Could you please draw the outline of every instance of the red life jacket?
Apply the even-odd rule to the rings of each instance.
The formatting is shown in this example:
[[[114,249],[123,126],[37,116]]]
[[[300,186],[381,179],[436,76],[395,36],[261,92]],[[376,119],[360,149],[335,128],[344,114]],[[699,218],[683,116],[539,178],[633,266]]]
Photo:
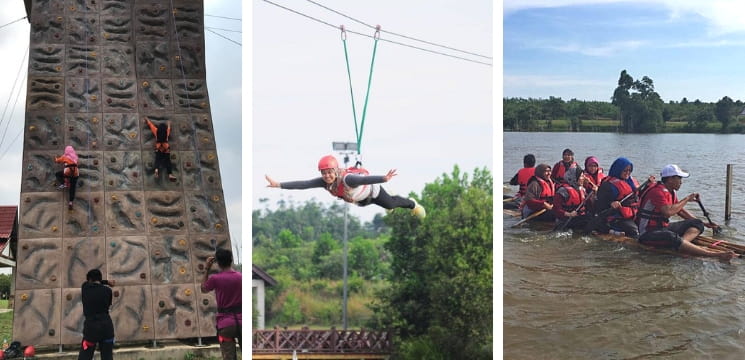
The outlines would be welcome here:
[[[527,185],[530,179],[535,173],[535,168],[524,168],[519,170],[517,174],[517,180],[519,185],[518,196],[524,196],[527,189]]]
[[[548,202],[552,202],[555,192],[553,181],[549,180],[547,181],[540,178],[534,176],[537,181],[538,181],[542,188],[541,194],[539,199]]]
[[[559,184],[559,188],[565,188],[568,194],[569,198],[562,202],[562,206],[563,210],[567,212],[573,211],[583,202],[585,197],[585,193],[576,189],[570,185],[566,183]]]
[[[351,167],[347,169],[342,169],[341,173],[338,176],[338,181],[336,181],[335,189],[333,183],[331,188],[327,188],[331,194],[339,198],[349,202],[354,202],[346,196],[346,188],[343,181],[344,177],[348,174],[354,174],[369,175],[369,173],[366,169],[359,167]],[[370,185],[362,185],[361,187],[364,189]]]
[[[584,186],[588,191],[593,189],[593,185],[595,185],[599,187],[601,183],[606,177],[606,176],[603,172],[603,168],[598,168],[598,171],[594,174],[595,175],[586,173],[584,174],[588,181],[587,180]]]
[[[564,177],[566,170],[570,168],[575,168],[579,166],[575,160],[567,167],[563,160],[557,162],[552,169],[551,175],[551,179],[555,181],[561,181]]]
[[[605,179],[612,184],[617,190],[618,194],[616,201],[620,201],[629,194],[633,192],[632,188],[626,181],[619,178],[609,177]],[[623,205],[622,203],[622,208],[620,212],[622,217],[628,219],[633,219],[636,215],[638,204],[636,201],[628,205]],[[635,179],[632,179],[638,189],[638,184]],[[633,196],[625,201],[633,200]],[[609,217],[614,219],[614,216]],[[627,208],[628,210],[623,209]]]
[[[670,192],[663,184],[658,182],[648,187],[641,196],[640,206],[637,215],[637,223],[639,226],[640,233],[656,229],[668,227],[669,223],[669,219],[662,214],[661,207],[657,207],[648,200],[648,194],[652,193],[652,191],[667,193],[664,197],[670,201],[667,205],[674,204],[678,202],[677,196],[674,192]]]
[[[541,186],[541,192],[538,198],[531,200],[534,201],[541,201],[545,202],[552,203],[555,192],[554,183],[550,179],[547,181],[535,176],[534,176],[527,182],[530,183],[535,179]],[[522,210],[526,205],[533,210],[538,210],[532,208],[524,198],[523,199],[519,207]]]

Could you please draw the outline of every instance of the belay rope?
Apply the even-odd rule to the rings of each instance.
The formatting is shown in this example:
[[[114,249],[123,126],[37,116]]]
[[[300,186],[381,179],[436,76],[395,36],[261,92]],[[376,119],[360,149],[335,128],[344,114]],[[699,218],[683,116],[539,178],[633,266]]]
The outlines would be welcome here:
[[[380,35],[381,26],[377,24],[375,33],[373,37],[374,39],[374,44],[371,63],[369,72],[367,89],[360,123],[358,127],[357,114],[354,99],[350,67],[346,41],[346,31],[343,25],[340,26],[341,32],[341,37],[344,48],[344,52],[349,83],[353,115],[355,126],[357,149],[357,153],[358,159],[361,155],[361,147],[364,125],[370,90],[377,45]],[[362,163],[358,160],[356,166]]]

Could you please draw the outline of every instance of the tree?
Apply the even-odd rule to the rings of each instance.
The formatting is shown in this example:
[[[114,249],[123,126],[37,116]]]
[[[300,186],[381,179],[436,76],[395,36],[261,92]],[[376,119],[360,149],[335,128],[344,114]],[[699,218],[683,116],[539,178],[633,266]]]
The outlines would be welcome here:
[[[657,132],[662,128],[663,124],[662,110],[664,105],[658,93],[654,92],[654,85],[652,79],[646,76],[640,80],[634,81],[632,77],[624,70],[623,70],[618,81],[618,86],[615,90],[612,99],[613,104],[619,107],[621,118],[621,127],[623,131],[628,133],[649,132]]]
[[[733,117],[735,110],[735,104],[733,100],[727,96],[725,96],[715,104],[715,115],[717,120],[722,123],[721,131],[725,133]]]
[[[391,238],[385,246],[391,254],[391,287],[379,295],[382,303],[375,307],[378,321],[384,326],[394,326],[403,342],[424,342],[433,346],[446,358],[491,359],[492,327],[492,260],[493,218],[492,197],[493,179],[487,169],[475,169],[472,180],[456,166],[450,174],[444,174],[423,189],[421,203],[430,210],[424,223],[404,213],[390,214],[386,219],[392,229]]]

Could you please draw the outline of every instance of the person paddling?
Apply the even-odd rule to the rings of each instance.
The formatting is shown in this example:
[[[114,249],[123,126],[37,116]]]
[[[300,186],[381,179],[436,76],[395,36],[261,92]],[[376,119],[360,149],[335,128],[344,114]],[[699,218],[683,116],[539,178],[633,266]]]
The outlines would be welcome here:
[[[556,218],[557,224],[557,230],[563,230],[567,228],[584,228],[589,220],[585,207],[587,194],[584,187],[585,179],[582,169],[576,167],[568,169],[565,173],[563,181],[557,188],[554,198],[553,205],[553,212]]]
[[[512,178],[509,183],[511,185],[519,185],[519,188],[511,203],[505,203],[504,207],[518,208],[521,198],[524,196],[527,189],[527,185],[530,178],[534,176],[535,172],[535,164],[536,160],[534,154],[526,154],[523,159],[523,168],[518,171]]]
[[[368,171],[363,168],[357,167],[346,169],[340,168],[337,160],[333,155],[322,156],[317,166],[322,176],[309,180],[301,181],[279,182],[265,175],[269,187],[287,189],[299,189],[324,188],[333,195],[347,202],[362,206],[366,206],[370,204],[375,204],[389,210],[397,208],[404,208],[411,209],[411,214],[423,219],[426,215],[424,207],[418,204],[414,199],[388,194],[380,184],[387,182],[393,177],[397,175],[395,169],[391,170],[384,176],[376,176],[368,175]]]
[[[692,193],[680,200],[676,195],[682,184],[682,178],[688,178],[690,174],[680,169],[679,165],[669,164],[661,169],[661,181],[647,188],[642,195],[636,220],[640,234],[639,243],[658,248],[671,248],[683,253],[706,257],[715,257],[726,262],[736,256],[735,252],[703,248],[691,243],[697,236],[703,233],[705,227],[714,228],[718,226],[713,223],[705,223],[685,209],[685,205],[690,201],[696,201],[699,197],[699,193]],[[671,223],[669,218],[674,215],[678,215],[684,220]]]
[[[564,176],[565,171],[571,168],[579,167],[579,165],[574,159],[574,152],[568,148],[563,150],[562,155],[562,160],[556,163],[553,168],[551,174],[551,179],[557,184],[561,182]]]
[[[607,234],[611,231],[636,239],[640,235],[634,219],[637,208],[637,191],[639,184],[637,180],[631,176],[633,165],[627,158],[621,157],[613,162],[609,171],[608,178],[598,187],[598,199],[596,203],[597,218],[591,222],[589,230]]]
[[[523,220],[534,213],[545,209],[544,213],[536,218],[536,220],[549,221],[554,221],[554,216],[551,211],[553,208],[553,200],[555,193],[555,186],[550,177],[551,171],[551,167],[546,164],[539,164],[535,169],[533,177],[529,180],[525,195],[522,199],[520,206]]]
[[[587,181],[585,183],[585,188],[588,193],[592,192],[592,194],[585,205],[588,213],[593,214],[595,213],[595,204],[597,200],[597,193],[600,185],[606,177],[602,169],[599,165],[599,161],[597,157],[593,156],[590,156],[585,159],[584,175]]]

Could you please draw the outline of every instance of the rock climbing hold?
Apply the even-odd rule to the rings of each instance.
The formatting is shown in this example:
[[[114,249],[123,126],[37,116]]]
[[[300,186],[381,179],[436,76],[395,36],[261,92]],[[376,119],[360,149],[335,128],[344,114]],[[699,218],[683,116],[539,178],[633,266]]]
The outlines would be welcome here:
[[[24,301],[28,300],[28,296],[29,298],[28,294],[25,294],[25,293],[21,295],[21,300]]]
[[[29,131],[34,131],[36,130],[36,126],[32,125],[30,126],[29,127]]]
[[[191,289],[186,289],[184,292],[184,293],[186,296],[190,296],[192,293]]]
[[[156,224],[158,222],[157,218],[153,217],[151,220],[152,225],[153,224]]]

